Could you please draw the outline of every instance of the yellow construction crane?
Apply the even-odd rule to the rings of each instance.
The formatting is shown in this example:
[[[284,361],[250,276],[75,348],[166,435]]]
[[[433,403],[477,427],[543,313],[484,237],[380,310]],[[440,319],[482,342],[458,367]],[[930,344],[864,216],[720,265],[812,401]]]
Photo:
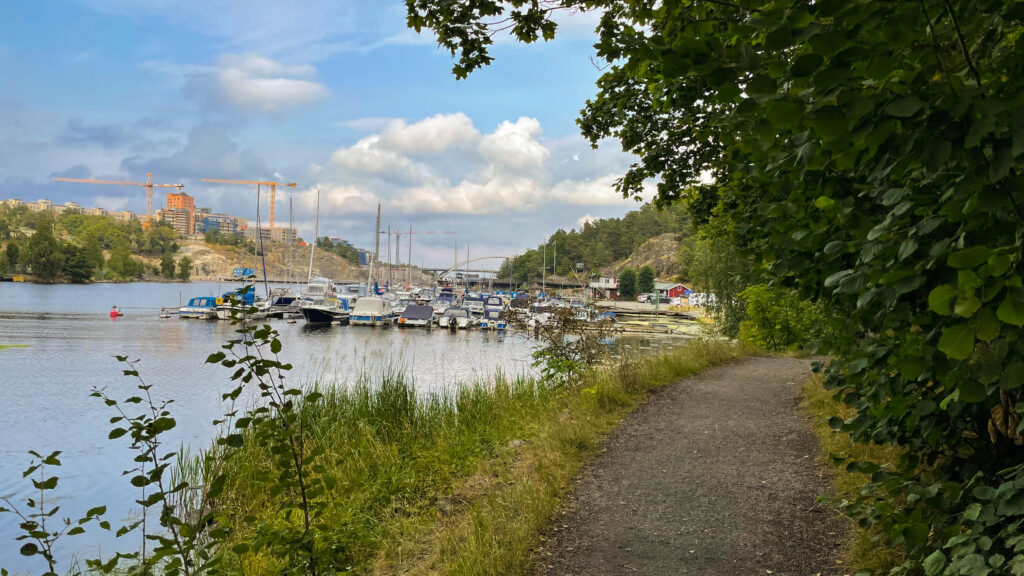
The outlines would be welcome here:
[[[176,188],[178,191],[184,188],[184,184],[154,184],[152,181],[152,174],[147,172],[147,182],[115,181],[111,180],[91,179],[67,178],[54,178],[55,181],[114,185],[141,186],[147,189],[146,225],[150,225],[152,218],[152,196],[154,187],[167,188]]]
[[[270,187],[270,204],[269,225],[270,229],[274,228],[275,222],[276,190],[276,186],[282,186],[295,188],[297,183],[293,182],[288,183],[271,181],[252,181],[242,180],[220,179],[202,179],[203,182],[220,183],[238,184],[255,185],[260,186],[265,185]]]

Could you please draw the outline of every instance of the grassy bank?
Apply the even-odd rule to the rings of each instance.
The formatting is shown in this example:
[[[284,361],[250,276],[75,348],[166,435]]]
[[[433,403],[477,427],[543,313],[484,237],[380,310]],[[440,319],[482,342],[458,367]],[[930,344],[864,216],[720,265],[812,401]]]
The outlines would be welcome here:
[[[324,508],[314,522],[320,527],[323,545],[337,550],[337,567],[361,574],[524,574],[549,522],[582,464],[594,454],[600,440],[654,388],[679,380],[704,368],[736,357],[740,351],[730,344],[697,341],[664,356],[624,360],[588,373],[580,385],[552,388],[535,379],[495,376],[493,380],[437,395],[419,396],[405,375],[396,371],[361,378],[355,386],[342,390],[322,390],[323,398],[300,409],[313,452],[323,452],[320,461],[327,464],[318,472],[334,477]],[[273,467],[273,456],[248,442],[223,463],[228,473],[228,485],[216,505],[235,519],[234,542],[248,542],[269,526],[297,521],[276,516],[275,496],[264,492],[258,479]],[[277,559],[245,552],[233,560],[248,574],[276,574],[281,570]]]
[[[900,449],[894,446],[872,444],[868,445],[853,443],[847,433],[835,433],[828,424],[829,419],[836,416],[846,419],[854,415],[852,408],[834,399],[833,392],[823,389],[821,375],[814,375],[803,385],[804,407],[812,419],[815,433],[820,442],[825,461],[821,463],[833,472],[836,495],[840,501],[855,498],[869,480],[868,475],[846,471],[845,464],[834,466],[828,456],[850,457],[855,460],[873,462],[881,466],[896,463],[901,453]],[[845,553],[847,566],[857,573],[881,574],[888,573],[891,568],[903,562],[901,550],[886,547],[879,542],[878,535],[861,527],[851,518],[851,537]]]

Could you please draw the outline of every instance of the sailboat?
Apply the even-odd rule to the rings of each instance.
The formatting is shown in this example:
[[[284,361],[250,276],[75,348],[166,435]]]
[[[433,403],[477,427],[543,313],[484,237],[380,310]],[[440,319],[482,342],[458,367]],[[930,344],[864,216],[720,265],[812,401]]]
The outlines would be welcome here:
[[[313,278],[313,266],[316,242],[318,235],[320,192],[317,188],[317,205],[315,231],[313,241],[310,245],[311,249],[308,282],[299,300],[298,307],[307,324],[317,325],[337,323],[344,324],[348,323],[349,315],[345,302],[337,298],[333,281],[327,278],[321,277]]]

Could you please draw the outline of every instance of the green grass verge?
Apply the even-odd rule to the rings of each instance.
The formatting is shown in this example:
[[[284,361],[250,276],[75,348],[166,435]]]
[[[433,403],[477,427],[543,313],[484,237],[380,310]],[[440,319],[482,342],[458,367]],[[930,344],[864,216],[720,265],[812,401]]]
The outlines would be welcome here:
[[[554,388],[534,379],[496,375],[493,380],[426,397],[419,395],[404,374],[394,371],[363,378],[352,388],[321,390],[325,398],[303,410],[312,441],[324,448],[333,476],[339,480],[324,518],[355,574],[396,574],[509,575],[526,573],[550,519],[555,515],[581,465],[597,451],[600,440],[653,389],[674,382],[703,368],[735,358],[742,353],[736,345],[700,340],[662,356],[624,359],[588,373],[580,385]],[[237,519],[250,515],[266,522],[270,502],[251,480],[271,463],[269,456],[248,443],[226,463],[230,479],[218,505]],[[245,574],[276,574],[279,567],[274,558],[259,557],[245,560]],[[251,536],[249,527],[242,521],[236,527],[235,538],[240,542]],[[184,476],[202,477],[198,458],[192,470],[183,470]]]
[[[853,443],[848,434],[835,432],[827,423],[830,418],[836,416],[845,419],[855,414],[852,408],[834,398],[833,392],[824,389],[821,375],[813,375],[804,385],[802,391],[804,399],[803,407],[812,418],[814,431],[820,442],[824,458],[822,463],[832,471],[837,499],[841,501],[856,498],[870,478],[865,474],[848,472],[844,465],[834,466],[829,455],[849,457],[855,460],[868,461],[881,465],[895,465],[903,450],[893,445],[863,444]],[[855,573],[884,574],[904,561],[901,550],[885,546],[878,534],[861,527],[851,518],[851,535],[845,551],[845,563]]]

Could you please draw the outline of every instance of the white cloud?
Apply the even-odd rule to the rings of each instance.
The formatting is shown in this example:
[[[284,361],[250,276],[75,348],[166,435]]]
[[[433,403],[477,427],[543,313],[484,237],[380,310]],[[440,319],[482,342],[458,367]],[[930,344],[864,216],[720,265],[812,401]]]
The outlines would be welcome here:
[[[589,147],[582,140],[554,142],[559,154],[553,154],[542,137],[543,131],[538,120],[526,117],[500,123],[492,133],[482,135],[464,113],[435,115],[412,123],[396,119],[390,120],[381,130],[333,153],[330,166],[315,175],[325,187],[343,186],[345,202],[354,197],[367,199],[360,207],[369,210],[372,197],[382,203],[388,212],[409,215],[469,215],[528,214],[558,205],[572,211],[586,206],[616,208],[632,205],[614,190],[614,182],[619,175],[609,171],[626,162],[615,156],[615,162],[564,162],[566,158],[580,157]],[[569,222],[579,219],[578,213]]]
[[[428,166],[414,161],[384,145],[382,136],[377,134],[361,139],[351,147],[335,151],[331,158],[332,163],[346,168],[352,171],[378,175],[383,178],[411,183],[423,183],[429,181],[437,181],[436,177]]]
[[[535,168],[540,167],[550,154],[549,150],[536,140],[535,136],[540,136],[542,132],[539,121],[533,118],[521,117],[514,123],[503,121],[494,132],[485,136],[480,143],[480,153],[496,167],[503,167],[517,170]]]
[[[363,118],[358,118],[339,122],[339,127],[362,132],[377,132],[381,131],[389,125],[396,118],[388,117],[367,117]]]
[[[535,206],[544,194],[544,187],[536,181],[524,176],[509,178],[496,178],[480,182],[465,180],[452,187],[421,187],[412,189],[392,204],[394,208],[410,214],[422,213],[491,215],[523,211]]]
[[[568,179],[559,181],[552,186],[549,193],[552,199],[566,204],[584,206],[608,206],[621,205],[635,201],[625,199],[614,188],[616,180],[621,176],[618,174],[607,174],[594,178],[582,180],[574,180]],[[645,186],[645,196],[652,193],[653,189]]]
[[[383,144],[392,149],[413,154],[422,153],[436,153],[473,143],[480,139],[480,135],[469,118],[464,114],[459,112],[454,114],[439,114],[408,125],[403,119],[392,120],[384,129],[381,135]]]
[[[262,56],[254,55],[239,56],[227,55],[220,58],[216,79],[220,94],[226,101],[239,108],[269,112],[273,112],[321,100],[328,95],[328,90],[324,85],[309,79],[316,76],[316,69],[310,65],[286,65]]]
[[[590,214],[586,214],[577,220],[577,227],[580,231],[586,225],[597,221],[597,218],[596,218]]]

